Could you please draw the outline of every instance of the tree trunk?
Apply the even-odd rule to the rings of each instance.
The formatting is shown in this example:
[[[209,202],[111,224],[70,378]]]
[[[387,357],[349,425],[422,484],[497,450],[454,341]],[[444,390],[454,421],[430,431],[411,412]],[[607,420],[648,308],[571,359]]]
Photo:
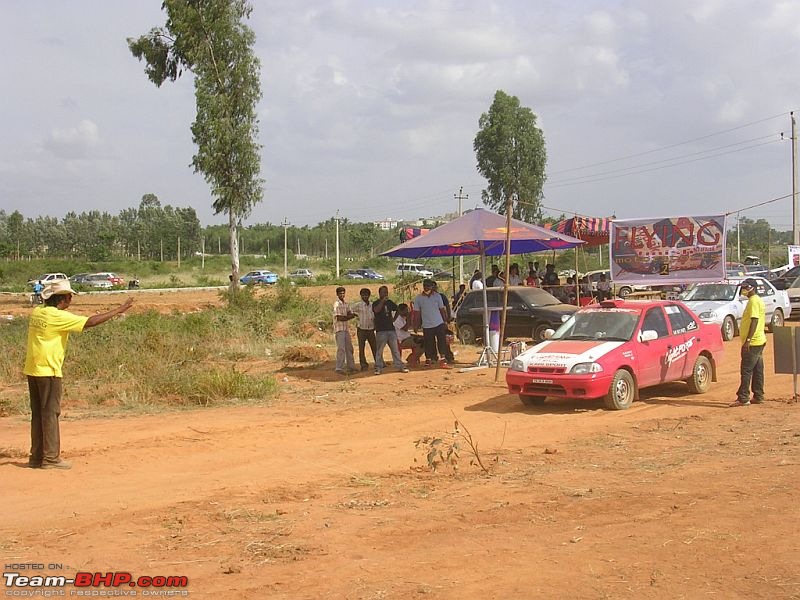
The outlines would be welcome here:
[[[230,286],[232,290],[237,289],[239,282],[239,252],[238,237],[236,217],[233,210],[229,210],[230,251],[232,272],[231,275]]]

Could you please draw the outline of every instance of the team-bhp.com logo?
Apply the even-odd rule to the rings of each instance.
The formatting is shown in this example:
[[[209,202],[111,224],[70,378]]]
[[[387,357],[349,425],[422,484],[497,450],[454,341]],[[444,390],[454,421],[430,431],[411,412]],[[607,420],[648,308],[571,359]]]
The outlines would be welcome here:
[[[184,576],[141,576],[134,578],[130,572],[77,572],[72,578],[61,575],[24,575],[19,572],[12,571],[2,573],[6,588],[5,595],[12,597],[93,596],[158,596],[163,597],[188,596],[189,592],[185,589],[188,585],[188,578]],[[62,589],[69,586],[77,589]]]

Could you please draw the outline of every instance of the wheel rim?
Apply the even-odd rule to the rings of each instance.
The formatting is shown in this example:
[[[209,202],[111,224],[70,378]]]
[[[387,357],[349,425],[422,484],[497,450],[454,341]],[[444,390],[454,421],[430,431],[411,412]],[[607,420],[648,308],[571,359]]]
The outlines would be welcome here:
[[[708,383],[710,375],[707,362],[703,360],[697,362],[695,370],[695,376],[696,382],[698,387],[704,387]]]
[[[475,341],[475,333],[472,327],[468,325],[463,325],[459,328],[459,332],[462,340],[465,344],[473,344]]]
[[[621,377],[617,381],[615,387],[615,397],[618,403],[623,404],[627,403],[630,392],[630,387],[627,380]]]
[[[723,324],[723,333],[727,341],[733,338],[734,331],[734,327],[733,322],[729,317],[726,317]]]
[[[773,316],[772,322],[773,326],[779,326],[777,327],[783,326],[783,317],[782,312],[778,311],[776,311]]]

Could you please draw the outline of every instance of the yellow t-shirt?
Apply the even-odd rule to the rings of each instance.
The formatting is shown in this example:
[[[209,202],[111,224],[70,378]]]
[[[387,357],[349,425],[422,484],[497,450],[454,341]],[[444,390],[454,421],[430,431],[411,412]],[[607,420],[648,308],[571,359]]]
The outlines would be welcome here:
[[[45,377],[62,377],[62,367],[65,356],[66,347],[70,332],[82,332],[89,317],[75,315],[67,311],[49,306],[40,306],[33,309],[30,319],[27,340],[27,351],[23,373],[28,376]]]
[[[750,341],[750,346],[758,346],[765,345],[767,341],[766,335],[764,327],[765,323],[765,305],[763,300],[757,294],[753,294],[749,298],[743,313],[741,322],[740,335],[742,344],[744,344],[750,329],[750,325],[752,318],[758,318],[758,325]]]

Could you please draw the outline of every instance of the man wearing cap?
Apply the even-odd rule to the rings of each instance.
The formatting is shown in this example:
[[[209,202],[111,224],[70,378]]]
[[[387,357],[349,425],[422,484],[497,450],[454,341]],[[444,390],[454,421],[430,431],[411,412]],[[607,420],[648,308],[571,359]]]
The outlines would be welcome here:
[[[80,333],[85,329],[99,325],[128,310],[134,301],[130,297],[120,306],[108,312],[87,317],[76,315],[67,311],[76,292],[72,290],[68,280],[59,280],[46,285],[42,292],[44,304],[33,309],[29,322],[26,357],[23,372],[27,377],[31,404],[31,447],[28,466],[32,468],[55,469],[70,469],[72,464],[60,458],[60,440],[59,421],[62,392],[62,367],[70,332]]]
[[[740,385],[737,391],[737,400],[729,406],[746,406],[752,403],[759,404],[764,401],[764,376],[763,351],[767,341],[764,328],[765,320],[765,306],[763,300],[758,296],[756,288],[757,284],[756,280],[749,278],[743,281],[741,285],[741,293],[746,296],[748,300],[742,316],[740,331],[742,344],[741,353],[740,378]],[[750,400],[750,392],[751,386],[753,396]]]

